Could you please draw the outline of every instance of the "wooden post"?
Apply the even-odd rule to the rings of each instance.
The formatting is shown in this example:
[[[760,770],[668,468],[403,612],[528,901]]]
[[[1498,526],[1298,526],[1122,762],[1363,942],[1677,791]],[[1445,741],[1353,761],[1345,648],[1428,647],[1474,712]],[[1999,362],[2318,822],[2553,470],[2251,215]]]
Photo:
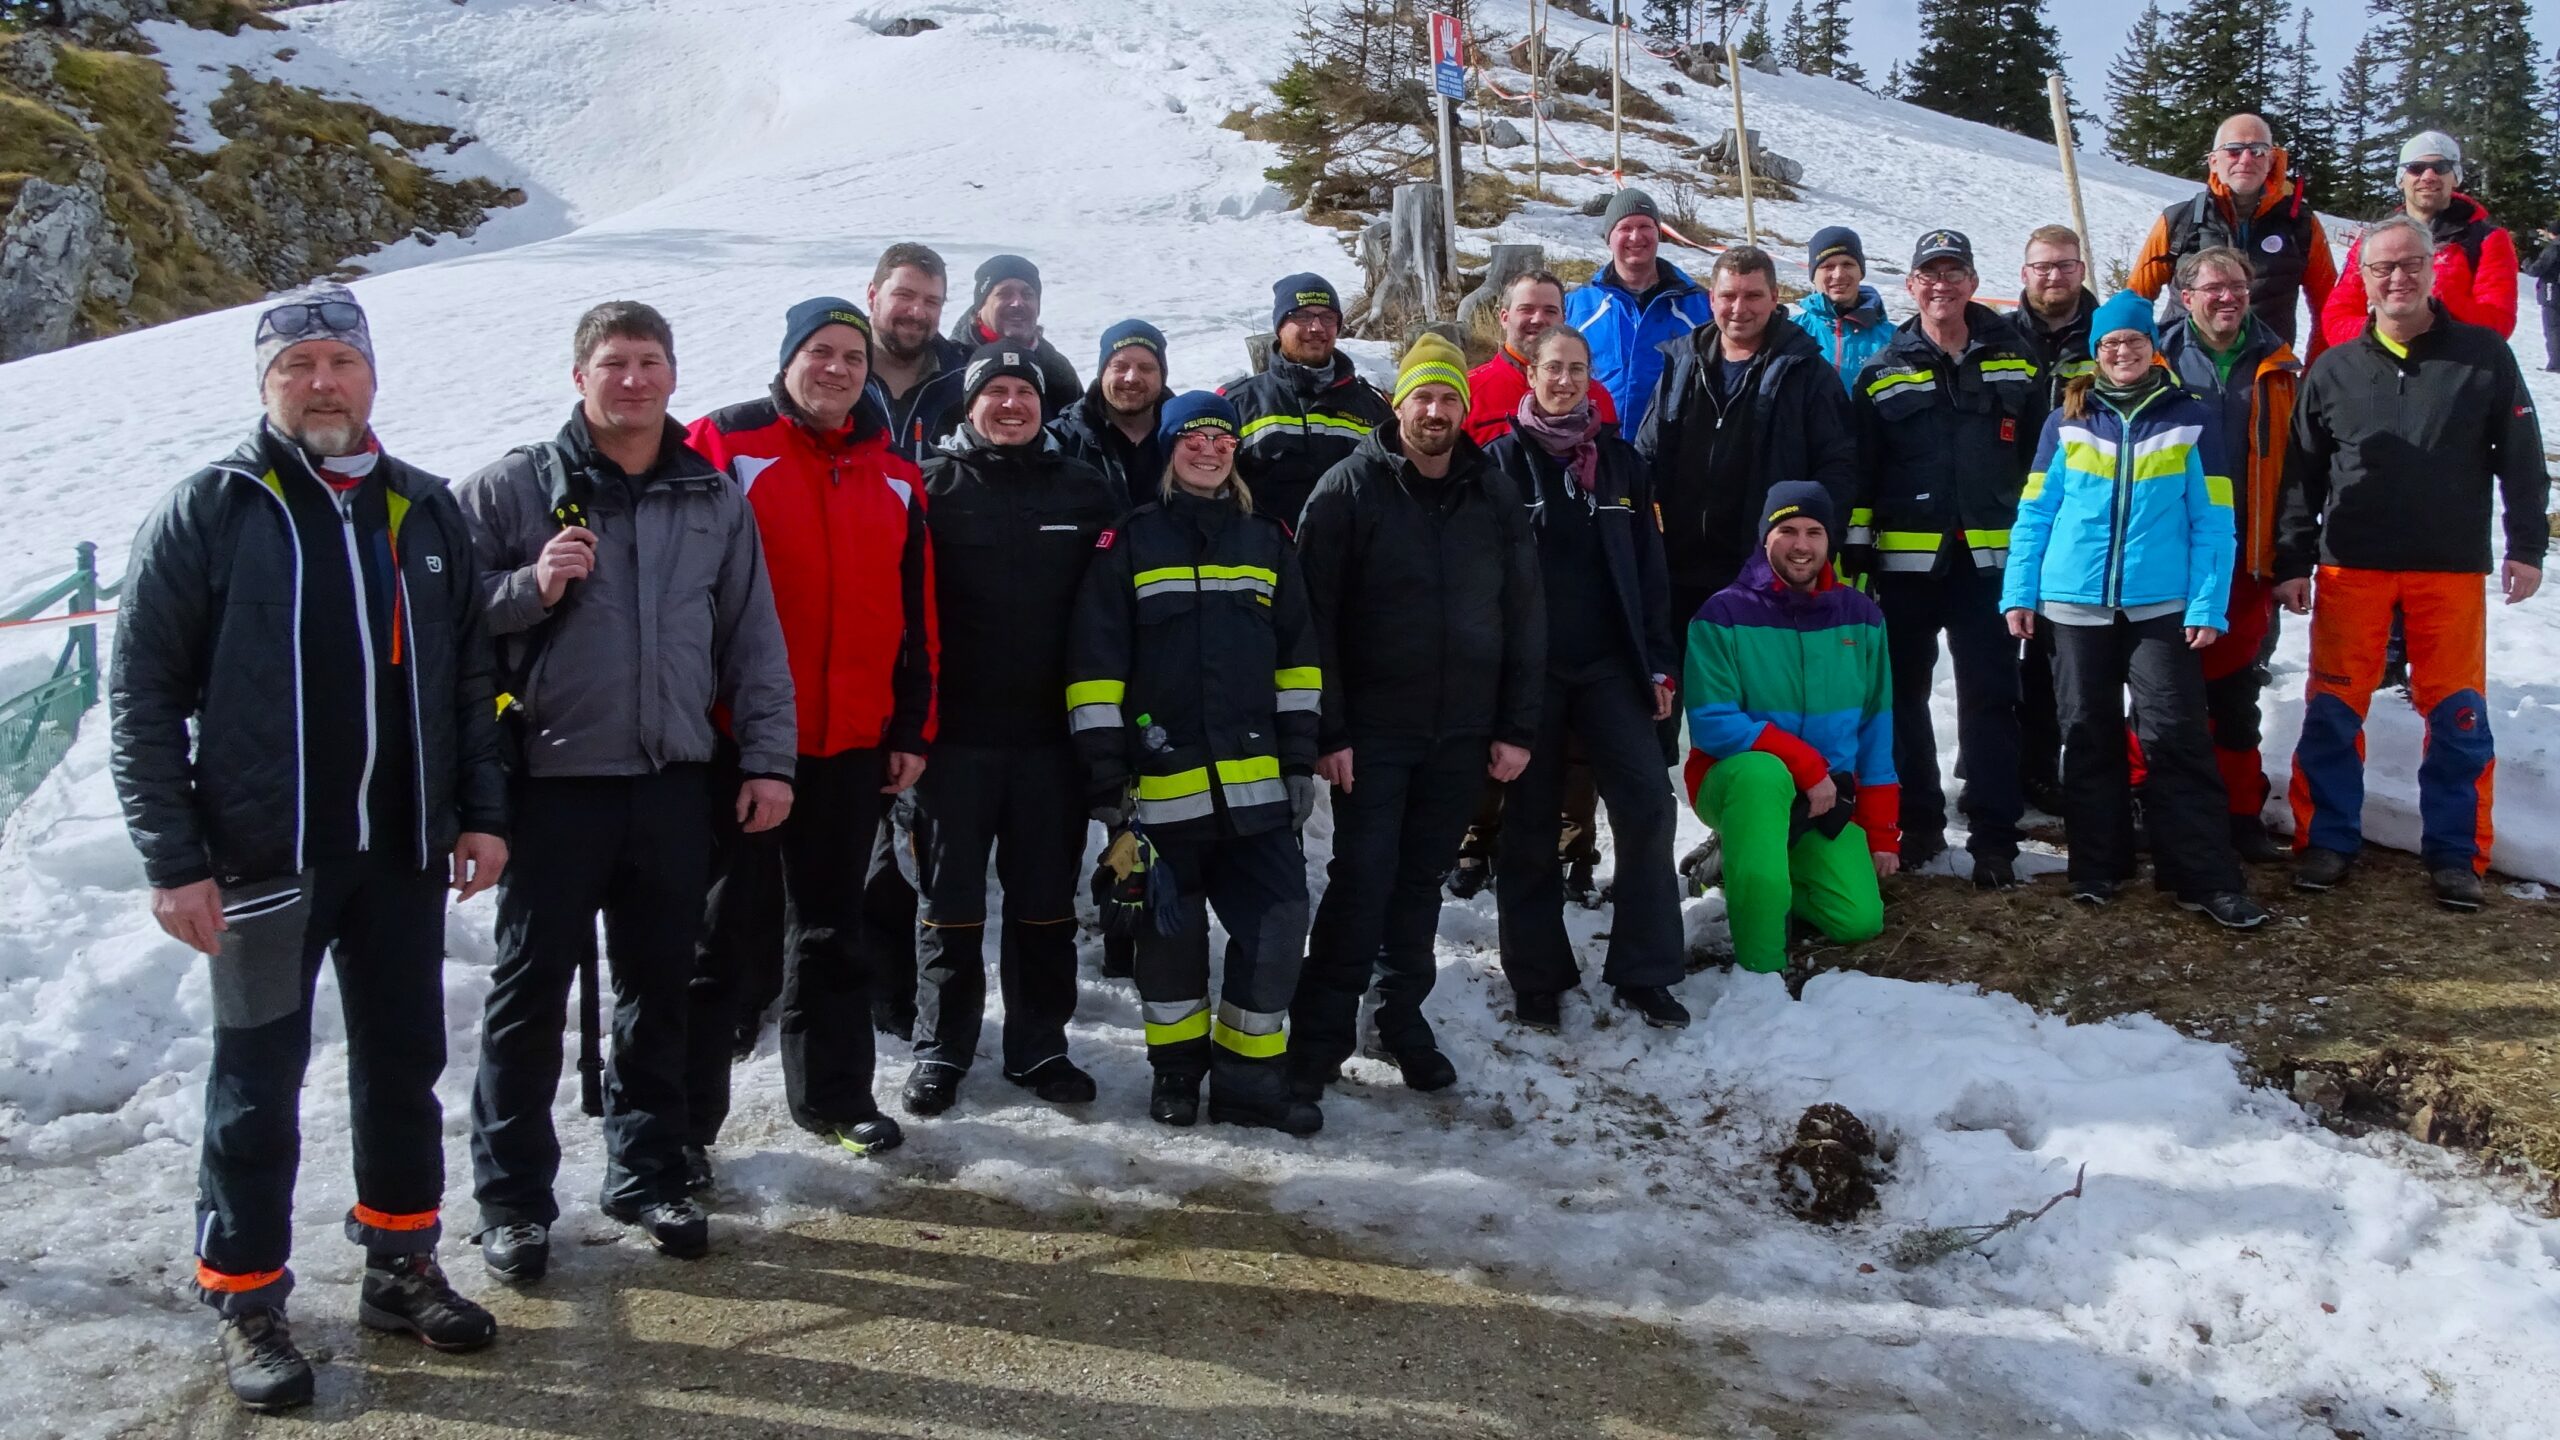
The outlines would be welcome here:
[[[1541,110],[1544,77],[1543,50],[1544,17],[1541,0],[1530,0],[1530,38],[1531,73],[1529,95],[1529,107],[1533,148],[1533,193],[1543,197],[1543,116]]]
[[[1737,167],[1743,201],[1746,243],[1757,246],[1756,214],[1750,134],[1746,124],[1741,76],[1742,68],[1736,48],[1729,39],[1726,44],[1727,80],[1731,90],[1734,113],[1734,136]]]
[[[2048,76],[2048,92],[2059,157],[2069,196],[2075,229],[2079,235],[2082,258],[2094,274],[2096,258],[2090,247],[2090,235],[2076,163],[2076,148],[2074,144],[2064,77],[2059,71]]]
[[[1445,218],[1446,274],[1453,277],[1457,274],[1459,253],[1456,218],[1457,200],[1457,172],[1459,157],[1453,106],[1447,96],[1438,96],[1438,110],[1441,150],[1441,176]]]
[[[1611,0],[1611,97],[1612,101],[1613,181],[1623,186],[1622,99],[1622,46],[1623,28],[1620,22],[1622,15],[1622,0]]]

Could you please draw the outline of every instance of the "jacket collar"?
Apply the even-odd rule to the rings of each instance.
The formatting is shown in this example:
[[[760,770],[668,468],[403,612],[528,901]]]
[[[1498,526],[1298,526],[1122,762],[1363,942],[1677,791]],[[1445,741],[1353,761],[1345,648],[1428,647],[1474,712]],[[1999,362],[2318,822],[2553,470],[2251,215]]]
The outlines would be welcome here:
[[[1639,294],[1621,279],[1615,269],[1614,260],[1607,262],[1590,283],[1614,290],[1640,303],[1649,295],[1658,294],[1680,295],[1699,292],[1699,287],[1682,269],[1669,260],[1657,258],[1658,278],[1653,290]]]
[[[2060,324],[2048,326],[2043,317],[2022,299],[2009,318],[2015,327],[2029,338],[2055,344],[2074,338],[2084,338],[2099,303],[2094,293],[2084,286],[2078,292],[2072,314]]]
[[[1968,330],[1967,344],[1963,352],[1950,358],[1960,362],[1975,352],[2020,341],[2021,337],[2008,318],[1977,302],[1968,302],[1964,313]],[[1888,348],[1921,355],[1938,353],[1936,345],[1923,328],[1921,317],[1916,314],[1899,326]]]
[[[1409,458],[1404,454],[1398,421],[1391,415],[1360,442],[1359,453],[1365,452],[1384,465],[1391,476],[1400,484],[1417,475]],[[1459,430],[1448,473],[1439,481],[1423,480],[1425,484],[1451,486],[1478,482],[1486,462],[1484,452],[1465,432],[1463,426]]]
[[[2273,150],[2273,161],[2268,178],[2260,193],[2259,202],[2248,218],[2261,218],[2302,194],[2302,182],[2290,174],[2288,153],[2282,146]],[[2236,197],[2219,176],[2208,171],[2206,189],[2226,219],[2237,219]]]
[[[1881,295],[1873,286],[1861,283],[1852,307],[1845,312],[1838,311],[1828,297],[1819,291],[1808,292],[1799,302],[1804,312],[1818,319],[1838,323],[1853,324],[1863,329],[1885,322],[1885,313]]]
[[[2472,225],[2488,223],[2486,209],[2471,197],[2458,191],[2453,193],[2446,208],[2431,221],[2431,231],[2438,247],[2460,242]]]
[[[556,438],[572,468],[584,469],[600,477],[627,479],[635,488],[662,483],[689,483],[723,479],[722,474],[686,444],[686,431],[670,417],[666,418],[660,447],[654,465],[645,475],[627,476],[596,447],[582,407],[577,405]]]
[[[1044,427],[1037,432],[1034,439],[1018,445],[1002,446],[993,443],[975,429],[973,424],[963,421],[940,447],[943,453],[968,460],[1025,463],[1061,455],[1063,451],[1054,434]]]
[[[824,454],[837,454],[851,449],[865,441],[885,436],[886,422],[871,403],[869,385],[852,409],[845,427],[832,431],[821,430],[789,394],[781,378],[777,376],[769,388],[769,396],[779,415],[790,424],[794,431]]]

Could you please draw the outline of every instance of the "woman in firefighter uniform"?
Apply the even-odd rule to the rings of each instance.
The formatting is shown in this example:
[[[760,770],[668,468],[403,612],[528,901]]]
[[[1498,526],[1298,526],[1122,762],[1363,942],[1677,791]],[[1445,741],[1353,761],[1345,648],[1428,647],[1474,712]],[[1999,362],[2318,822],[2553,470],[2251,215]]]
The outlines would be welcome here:
[[[1304,864],[1295,833],[1312,807],[1320,690],[1316,644],[1289,536],[1279,519],[1257,513],[1235,466],[1239,424],[1234,407],[1213,392],[1187,392],[1164,405],[1159,439],[1168,463],[1158,498],[1103,535],[1072,619],[1068,697],[1072,734],[1088,767],[1095,819],[1132,835],[1139,863],[1170,872],[1178,897],[1167,901],[1162,874],[1153,877],[1154,913],[1138,925],[1135,971],[1154,1077],[1150,1117],[1169,1126],[1195,1124],[1205,1076],[1210,1120],[1312,1134],[1322,1125],[1318,1106],[1289,1098],[1283,1022],[1297,984],[1309,916]],[[1218,1002],[1210,1001],[1208,909],[1229,934]]]

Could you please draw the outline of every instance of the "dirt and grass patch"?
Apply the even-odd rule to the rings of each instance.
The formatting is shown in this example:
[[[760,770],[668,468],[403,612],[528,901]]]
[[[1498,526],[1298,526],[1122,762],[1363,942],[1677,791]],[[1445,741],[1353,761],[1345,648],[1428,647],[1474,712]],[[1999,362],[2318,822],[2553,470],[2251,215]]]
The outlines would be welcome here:
[[[2278,916],[2256,932],[2222,932],[2142,886],[2101,910],[2069,901],[2058,876],[2003,894],[1981,894],[1960,879],[1901,877],[1887,883],[1887,930],[1871,945],[1809,951],[1813,970],[1841,968],[1914,981],[1979,984],[2078,1022],[2146,1012],[2188,1033],[2233,1046],[2265,1082],[2303,1098],[2325,1121],[2350,1132],[2382,1127],[2475,1153],[2494,1166],[2527,1175],[2546,1212],[2560,1215],[2560,907],[2557,903],[2513,898],[2494,875],[2483,909],[2465,916],[2439,909],[2416,858],[2369,849],[2347,886],[2319,897],[2291,891],[2284,867],[2257,867],[2250,888]]]

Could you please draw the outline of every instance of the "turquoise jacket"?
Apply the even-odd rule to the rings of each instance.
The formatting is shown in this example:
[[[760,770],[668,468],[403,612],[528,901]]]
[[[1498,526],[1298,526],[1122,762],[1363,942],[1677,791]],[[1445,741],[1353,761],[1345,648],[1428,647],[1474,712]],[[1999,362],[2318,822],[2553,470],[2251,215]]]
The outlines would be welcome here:
[[[2039,609],[2046,601],[2125,608],[2172,602],[2183,605],[2185,625],[2226,629],[2226,607],[2237,540],[2229,472],[2221,457],[2218,423],[2200,400],[2164,377],[2164,384],[2122,413],[2090,390],[2085,414],[2075,419],[2057,408],[2045,423],[2035,463],[2020,498],[2000,604],[2003,609]]]
[[[1861,284],[1854,305],[1844,314],[1838,312],[1828,297],[1816,290],[1798,300],[1791,319],[1815,340],[1849,391],[1854,393],[1859,372],[1869,358],[1882,350],[1892,340],[1896,328],[1886,315],[1881,297],[1874,287]]]

